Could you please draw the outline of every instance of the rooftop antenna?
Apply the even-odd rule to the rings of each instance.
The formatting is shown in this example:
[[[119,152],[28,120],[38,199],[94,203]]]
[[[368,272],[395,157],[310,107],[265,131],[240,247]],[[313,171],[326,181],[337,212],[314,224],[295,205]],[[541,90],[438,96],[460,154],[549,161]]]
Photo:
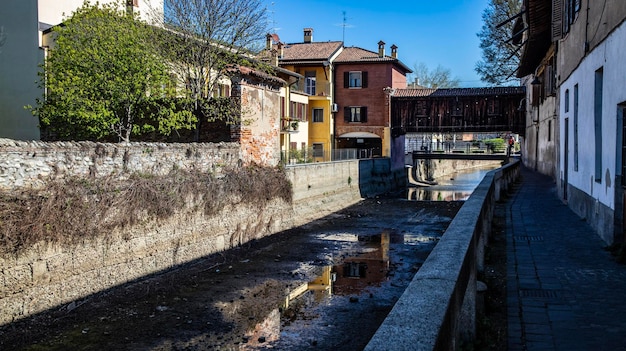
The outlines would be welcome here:
[[[342,29],[343,30],[342,37],[342,41],[345,45],[345,31],[347,24],[347,22],[346,11],[342,11],[343,16]]]

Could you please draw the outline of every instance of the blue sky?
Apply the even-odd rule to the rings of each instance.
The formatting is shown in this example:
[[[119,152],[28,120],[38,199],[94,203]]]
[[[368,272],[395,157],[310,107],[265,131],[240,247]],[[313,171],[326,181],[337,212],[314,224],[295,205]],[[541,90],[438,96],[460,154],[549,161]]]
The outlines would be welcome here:
[[[264,0],[269,10],[270,28],[274,28],[282,41],[288,43],[303,42],[303,28],[310,27],[314,29],[313,41],[341,41],[343,36],[343,11],[346,17],[345,40],[346,46],[355,46],[374,51],[378,49],[378,41],[383,40],[386,44],[386,54],[390,53],[389,47],[393,44],[398,45],[398,56],[401,61],[411,68],[417,63],[423,62],[431,69],[441,66],[450,69],[452,76],[460,79],[462,87],[475,87],[484,85],[474,71],[475,64],[482,58],[477,35],[482,25],[482,13],[488,4],[488,0],[415,0],[411,1],[371,0],[352,1],[340,0]]]

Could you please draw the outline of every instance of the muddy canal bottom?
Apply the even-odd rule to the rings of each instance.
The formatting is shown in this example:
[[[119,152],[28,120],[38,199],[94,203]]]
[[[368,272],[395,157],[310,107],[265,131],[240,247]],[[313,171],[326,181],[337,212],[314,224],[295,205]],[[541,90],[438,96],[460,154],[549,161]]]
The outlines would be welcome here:
[[[173,271],[103,293],[36,317],[0,329],[0,349],[59,350],[74,349],[95,350],[358,350],[364,347],[393,306],[440,237],[462,203],[458,202],[412,202],[404,199],[369,199],[346,210],[300,228],[248,244],[242,247],[195,262]]]

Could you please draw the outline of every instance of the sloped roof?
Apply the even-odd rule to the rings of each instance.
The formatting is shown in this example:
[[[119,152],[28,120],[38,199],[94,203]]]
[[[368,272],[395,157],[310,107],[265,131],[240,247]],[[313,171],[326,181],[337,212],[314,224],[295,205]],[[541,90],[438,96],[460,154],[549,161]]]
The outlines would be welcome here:
[[[517,77],[520,78],[533,73],[540,64],[550,47],[551,43],[551,22],[552,4],[550,0],[524,0],[524,7],[526,10],[526,20],[528,27],[528,32],[527,41],[524,47],[517,74]]]
[[[466,96],[480,96],[503,95],[508,95],[525,94],[525,87],[521,86],[516,87],[493,87],[471,88],[458,88],[436,89],[396,89],[393,95],[394,98],[398,98],[429,97],[443,97]]]
[[[300,61],[311,60],[329,60],[333,54],[335,54],[342,46],[342,41],[331,41],[327,42],[320,42],[302,43],[286,44],[283,48],[283,55],[279,61],[286,64],[294,60]]]
[[[408,73],[413,72],[409,68],[396,58],[387,55],[380,57],[378,53],[373,51],[367,50],[357,47],[346,47],[339,55],[334,62],[335,64],[358,63],[393,63],[398,65],[404,69]]]

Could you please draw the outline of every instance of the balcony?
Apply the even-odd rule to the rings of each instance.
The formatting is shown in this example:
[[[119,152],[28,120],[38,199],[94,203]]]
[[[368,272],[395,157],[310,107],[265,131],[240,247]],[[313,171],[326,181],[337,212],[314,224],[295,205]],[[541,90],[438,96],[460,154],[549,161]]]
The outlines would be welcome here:
[[[304,81],[299,81],[298,84],[293,86],[292,89],[299,92],[302,92],[309,95],[314,99],[318,98],[323,99],[329,98],[331,95],[331,86],[329,82],[317,82],[313,85],[308,84]]]

